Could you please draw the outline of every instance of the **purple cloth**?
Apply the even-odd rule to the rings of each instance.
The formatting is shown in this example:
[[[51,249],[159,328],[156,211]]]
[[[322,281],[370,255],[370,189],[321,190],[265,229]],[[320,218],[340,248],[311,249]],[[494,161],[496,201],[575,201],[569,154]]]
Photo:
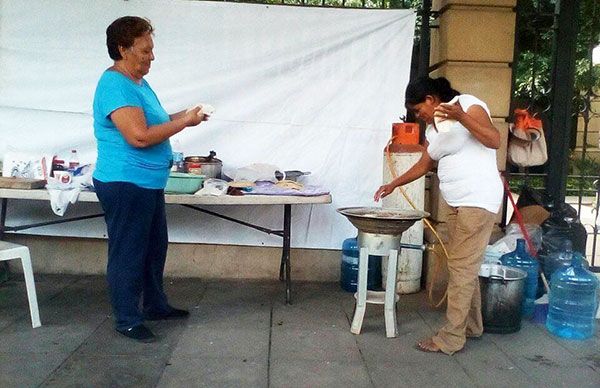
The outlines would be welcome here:
[[[251,191],[244,193],[246,195],[272,195],[295,196],[317,196],[329,194],[329,191],[319,186],[305,185],[302,189],[298,190],[291,189],[287,188],[277,187],[274,183],[265,181],[258,181]]]

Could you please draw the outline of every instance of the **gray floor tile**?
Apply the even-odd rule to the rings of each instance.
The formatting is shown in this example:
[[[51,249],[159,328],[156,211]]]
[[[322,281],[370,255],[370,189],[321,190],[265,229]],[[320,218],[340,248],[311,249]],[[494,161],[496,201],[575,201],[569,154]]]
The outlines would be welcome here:
[[[370,377],[364,364],[360,362],[328,361],[322,360],[286,360],[276,359],[271,361],[270,373],[271,377],[270,382],[270,387],[326,387],[331,388],[340,387],[359,387],[364,388],[373,386]]]
[[[337,300],[332,302],[327,300],[319,302],[313,300],[311,301],[303,301],[296,304],[288,305],[275,303],[273,307],[273,324],[283,328],[294,329],[344,328],[349,330],[350,327],[348,318],[341,306],[341,301]]]
[[[64,353],[52,351],[47,352],[33,353],[18,352],[20,353],[4,353],[0,352],[0,387],[32,387],[40,385],[56,369],[69,357],[69,353]]]
[[[166,362],[164,358],[138,355],[122,356],[99,356],[73,355],[63,365],[46,380],[42,386],[47,387],[151,387],[157,384],[165,366]]]
[[[175,388],[186,387],[267,387],[267,373],[268,367],[266,361],[238,358],[175,358],[169,361],[159,382],[158,387],[171,387]]]
[[[16,354],[23,353],[44,353],[48,352],[69,353],[75,351],[97,328],[101,323],[101,321],[92,320],[85,324],[79,323],[68,325],[55,325],[47,323],[36,329],[32,329],[30,325],[25,327],[21,324],[17,323],[10,326],[0,331],[0,342],[3,352]]]
[[[302,329],[286,329],[274,327],[272,332],[271,343],[271,360],[294,360],[327,361],[325,362],[337,361],[355,363],[361,362],[361,358],[358,346],[354,335],[344,329],[300,330]]]
[[[429,354],[429,359],[425,362],[421,361],[407,362],[399,362],[395,360],[368,362],[367,367],[376,387],[422,387],[433,388],[438,387],[442,388],[455,387],[465,388],[477,386],[470,376],[454,361],[452,357],[441,354]]]
[[[265,329],[225,328],[221,329],[215,328],[207,328],[202,325],[191,325],[180,335],[177,347],[173,350],[173,357],[185,358],[190,357],[219,358],[234,358],[264,360],[268,360],[269,342],[269,330]]]
[[[222,304],[206,303],[202,302],[195,307],[192,311],[191,317],[189,319],[190,324],[201,325],[208,328],[230,328],[269,329],[271,318],[271,307],[270,303],[262,303]]]

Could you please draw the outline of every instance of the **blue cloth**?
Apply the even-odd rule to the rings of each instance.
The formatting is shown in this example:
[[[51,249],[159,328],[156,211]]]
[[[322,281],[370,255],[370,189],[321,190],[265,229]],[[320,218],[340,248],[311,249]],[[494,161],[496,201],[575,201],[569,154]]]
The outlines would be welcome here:
[[[163,290],[163,276],[168,244],[168,238],[165,208],[164,193],[162,189],[145,189],[129,182],[112,182],[106,183],[93,179],[96,192],[105,214],[108,236],[108,255],[107,278],[117,330],[125,330],[142,323],[145,315],[163,315],[169,313],[172,309]],[[139,302],[143,295],[143,313],[139,308]]]
[[[117,71],[106,70],[102,75],[97,86],[93,103],[94,133],[97,140],[97,148],[98,154],[95,171],[93,177],[103,182],[130,182],[147,189],[163,189],[168,178],[170,166],[172,162],[172,150],[168,139],[153,146],[142,148],[137,148],[130,145],[111,120],[110,114],[121,107],[138,107],[142,109],[148,126],[158,125],[170,121],[169,116],[160,103],[156,95],[146,80],[142,80],[142,84],[138,84]]]

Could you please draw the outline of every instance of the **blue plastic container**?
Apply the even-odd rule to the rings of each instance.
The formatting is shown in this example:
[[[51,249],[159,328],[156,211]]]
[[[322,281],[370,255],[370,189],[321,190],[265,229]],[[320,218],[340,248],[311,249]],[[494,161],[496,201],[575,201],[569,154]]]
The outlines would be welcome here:
[[[341,268],[340,284],[343,289],[348,292],[357,292],[359,261],[359,250],[357,238],[349,238],[343,241],[342,251]],[[367,279],[367,290],[380,290],[382,285],[381,256],[369,255],[369,261]]]
[[[527,274],[524,293],[524,300],[522,308],[522,317],[529,318],[533,316],[538,285],[539,268],[539,264],[537,260],[530,256],[526,248],[525,241],[524,239],[517,239],[517,243],[515,251],[504,254],[500,259],[503,265],[524,270]]]
[[[598,293],[599,282],[596,276],[584,268],[584,258],[576,252],[573,258],[572,266],[558,270],[552,275],[549,299],[549,309],[546,326],[551,333],[560,337],[570,339],[586,339],[594,336],[595,324],[595,314],[598,303]]]

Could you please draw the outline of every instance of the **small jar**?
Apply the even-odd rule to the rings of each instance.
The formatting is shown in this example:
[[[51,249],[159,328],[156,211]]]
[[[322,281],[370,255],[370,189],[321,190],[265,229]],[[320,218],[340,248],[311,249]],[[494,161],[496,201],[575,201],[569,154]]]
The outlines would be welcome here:
[[[186,169],[188,173],[198,175],[202,175],[202,167],[201,163],[197,162],[186,162]]]

